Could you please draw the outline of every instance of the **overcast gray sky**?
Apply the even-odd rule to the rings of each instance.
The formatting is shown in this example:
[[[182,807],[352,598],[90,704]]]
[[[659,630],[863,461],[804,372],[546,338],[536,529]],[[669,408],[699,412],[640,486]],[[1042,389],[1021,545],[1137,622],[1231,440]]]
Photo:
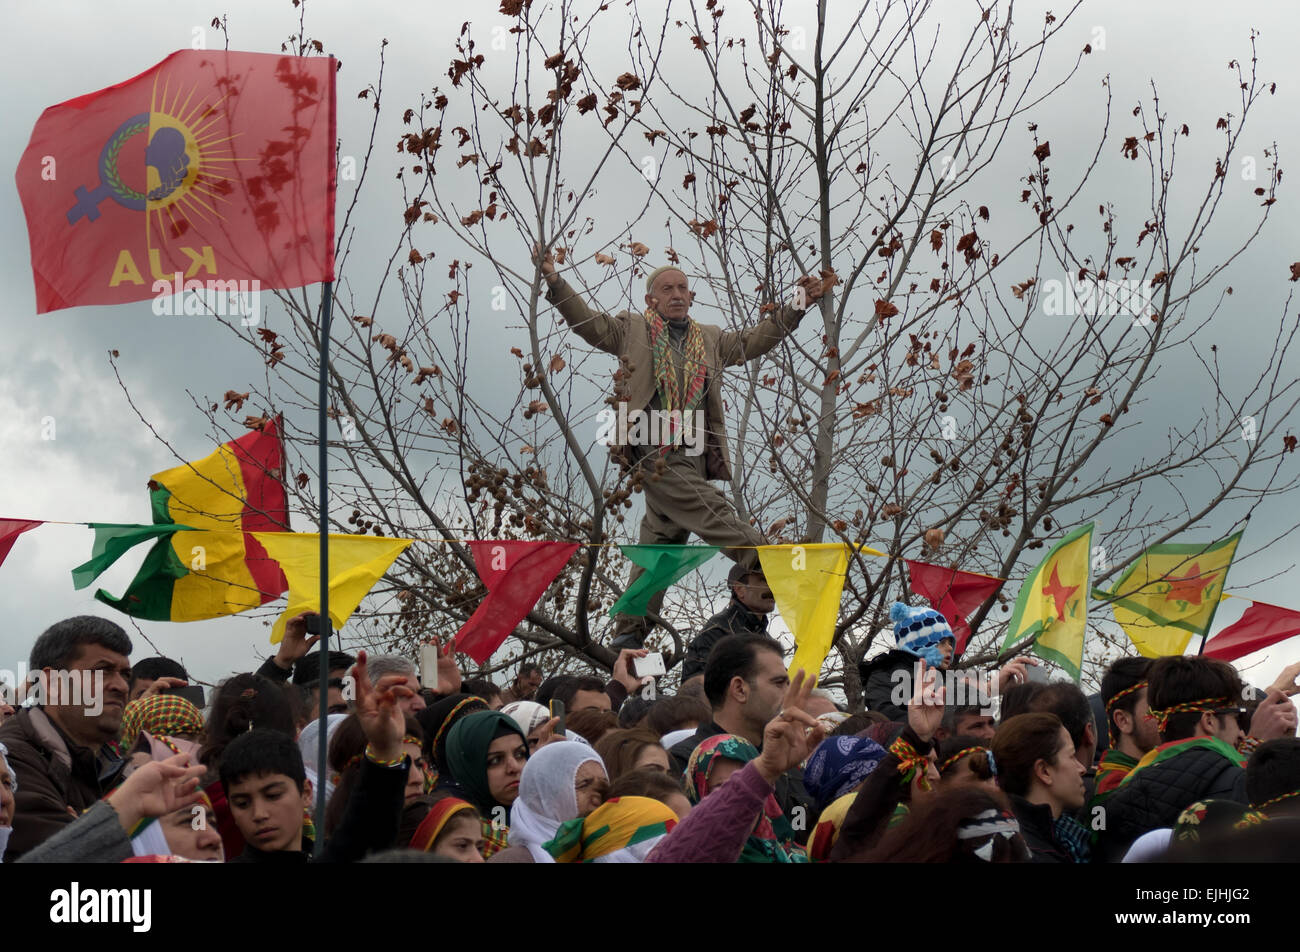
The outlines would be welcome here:
[[[182,454],[193,460],[211,451],[213,440],[186,391],[203,401],[261,378],[262,363],[219,325],[196,318],[156,317],[147,302],[110,308],[79,308],[36,317],[25,222],[11,176],[42,108],[127,79],[201,36],[212,47],[222,42],[208,21],[227,12],[235,49],[272,52],[297,28],[297,12],[286,2],[148,0],[115,4],[53,0],[8,4],[0,49],[0,114],[6,134],[0,150],[9,185],[0,189],[0,271],[7,293],[2,303],[5,347],[0,358],[0,516],[71,521],[147,522],[149,513],[145,481],[176,462],[129,408],[106,359],[110,348],[121,351],[120,366],[140,410]],[[1300,97],[1300,61],[1293,54],[1297,12],[1263,0],[1233,3],[1106,0],[1087,4],[1060,49],[1071,54],[1103,29],[1106,41],[1074,88],[1054,106],[1053,156],[1091,149],[1100,121],[1099,77],[1109,72],[1118,116],[1149,91],[1147,79],[1156,78],[1169,111],[1210,117],[1233,107],[1225,67],[1229,58],[1249,58],[1249,29],[1260,28],[1261,74],[1279,88],[1252,119],[1250,140],[1260,148],[1277,140],[1283,160],[1300,153],[1294,118]],[[380,39],[388,38],[386,87],[395,103],[443,81],[460,19],[470,19],[483,36],[507,21],[497,13],[498,0],[463,0],[456,4],[312,2],[308,30],[343,61],[338,90],[339,128],[345,154],[363,152],[372,109],[355,94],[373,80]],[[84,612],[116,617],[134,633],[134,625],[71,584],[69,570],[89,557],[92,534],[85,527],[46,525],[23,536],[0,571],[0,600],[8,615],[0,633],[0,668],[16,670],[37,634],[58,618]],[[142,621],[139,626],[159,651],[183,660],[203,681],[250,668],[268,651],[270,611],[261,620],[243,617],[180,625]],[[1248,352],[1252,308],[1274,324],[1287,296],[1287,264],[1298,257],[1295,229],[1279,214],[1230,281],[1251,295],[1240,300],[1244,350]],[[1250,578],[1285,573],[1249,591],[1262,600],[1300,608],[1296,546],[1288,541],[1234,580],[1234,591]],[[380,238],[375,250],[363,248],[350,268],[355,282],[371,264],[380,269],[401,195],[381,176],[360,218],[363,236],[372,224]],[[1296,641],[1244,662],[1254,681],[1267,680],[1297,648]],[[385,163],[400,132],[400,109],[388,109],[377,141]],[[141,558],[135,554],[100,580],[104,588],[119,594]],[[1018,6],[1020,24],[1038,23],[1043,11],[1066,3]],[[1178,385],[1163,410],[1174,415],[1193,390]],[[1220,613],[1216,629],[1237,618],[1245,604],[1229,600]],[[53,417],[56,439],[42,440],[42,420]],[[814,5],[790,3],[791,22]],[[967,2],[941,0],[937,8],[969,9]],[[155,652],[138,637],[136,658]],[[1061,157],[1055,171],[1068,179],[1069,161]],[[1063,131],[1061,111],[1078,110]],[[1284,518],[1296,507],[1290,502],[1274,511]],[[837,11],[857,4],[833,0]],[[1280,203],[1291,200],[1284,181]],[[299,516],[296,528],[313,529]],[[442,19],[453,8],[456,23]]]

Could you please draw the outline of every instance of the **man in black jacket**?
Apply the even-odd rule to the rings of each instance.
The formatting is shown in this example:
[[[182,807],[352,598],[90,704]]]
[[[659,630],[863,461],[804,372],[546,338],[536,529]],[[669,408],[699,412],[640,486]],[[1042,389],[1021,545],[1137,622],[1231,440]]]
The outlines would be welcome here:
[[[1221,660],[1192,656],[1171,656],[1158,659],[1152,666],[1148,677],[1148,695],[1151,712],[1156,718],[1161,742],[1150,761],[1143,760],[1104,803],[1104,827],[1099,832],[1100,859],[1119,862],[1137,837],[1154,829],[1173,827],[1179,815],[1193,802],[1223,798],[1246,804],[1245,759],[1235,747],[1242,734],[1238,718],[1245,713],[1242,682],[1234,668]]]
[[[768,614],[775,608],[774,597],[763,573],[758,570],[752,571],[738,562],[730,569],[727,580],[731,598],[727,607],[709,619],[687,649],[683,660],[681,678],[683,683],[695,676],[702,676],[710,653],[719,640],[729,635],[748,634],[767,634]]]
[[[670,756],[678,773],[683,773],[694,749],[705,740],[719,734],[735,734],[761,750],[765,725],[780,713],[785,692],[790,683],[780,644],[765,634],[730,635],[718,641],[710,655],[704,677],[705,694],[713,711],[713,719],[670,750]],[[798,842],[805,842],[816,819],[813,799],[803,786],[802,771],[796,768],[782,775],[774,786],[776,799],[796,830]]]
[[[76,815],[90,807],[117,783],[126,764],[108,746],[118,735],[128,693],[130,639],[120,625],[96,616],[75,616],[52,625],[35,641],[30,656],[30,670],[39,673],[39,705],[25,708],[0,726],[0,740],[9,750],[8,760],[17,782],[14,829],[4,857],[10,863],[71,823]]]

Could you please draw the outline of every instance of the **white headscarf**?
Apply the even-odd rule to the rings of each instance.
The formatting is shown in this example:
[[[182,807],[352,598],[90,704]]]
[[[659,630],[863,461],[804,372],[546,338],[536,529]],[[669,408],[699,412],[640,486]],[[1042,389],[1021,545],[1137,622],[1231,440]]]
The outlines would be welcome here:
[[[514,720],[526,737],[549,720],[550,714],[547,708],[540,704],[530,701],[516,701],[501,708],[501,712]],[[589,747],[593,746],[586,738],[574,731],[570,730],[565,733],[565,740],[573,741]]]
[[[16,793],[18,788],[18,784],[16,776],[9,764],[6,756],[8,752],[4,744],[0,743],[0,764],[3,764],[5,770],[11,778],[13,783],[12,791]],[[12,826],[0,826],[0,861],[2,861],[10,837],[12,833]]]
[[[302,729],[297,741],[304,763],[305,773],[315,789],[319,783],[318,759],[319,755],[319,719],[313,719]],[[347,718],[348,714],[335,713],[327,715],[327,749],[333,733],[341,722]],[[328,774],[325,783],[326,801],[327,805],[334,790],[334,785],[328,781]]]
[[[568,741],[560,741],[548,744],[529,757],[522,771],[518,796],[511,808],[508,842],[510,846],[525,846],[537,863],[553,863],[554,859],[542,845],[555,837],[561,823],[577,817],[579,813],[575,788],[576,775],[583,764],[593,761],[605,769],[602,759],[589,746]]]
[[[500,709],[502,713],[512,718],[526,737],[551,718],[547,708],[540,704],[535,702],[525,700],[513,702]]]

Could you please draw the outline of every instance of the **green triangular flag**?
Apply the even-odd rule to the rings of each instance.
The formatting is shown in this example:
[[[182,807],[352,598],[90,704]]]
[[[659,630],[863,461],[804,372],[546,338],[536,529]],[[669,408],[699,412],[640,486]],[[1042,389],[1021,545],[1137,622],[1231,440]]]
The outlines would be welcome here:
[[[138,544],[188,528],[174,524],[156,525],[116,524],[100,524],[92,523],[88,526],[96,531],[91,559],[71,570],[75,589],[83,589],[92,583],[124,554]]]
[[[624,593],[608,611],[611,617],[624,613],[634,616],[643,616],[653,595],[671,585],[699,566],[710,560],[719,550],[718,546],[696,545],[638,545],[620,545],[620,549],[627,558],[646,570]]]

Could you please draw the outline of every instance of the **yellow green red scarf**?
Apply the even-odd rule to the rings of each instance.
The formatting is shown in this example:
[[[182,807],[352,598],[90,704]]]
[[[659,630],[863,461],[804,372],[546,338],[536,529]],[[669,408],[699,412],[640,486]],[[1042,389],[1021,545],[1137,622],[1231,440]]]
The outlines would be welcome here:
[[[683,422],[700,405],[704,391],[707,368],[703,333],[697,322],[688,318],[688,328],[683,350],[683,368],[686,385],[684,394],[671,355],[670,335],[664,320],[654,307],[645,311],[645,318],[648,322],[653,360],[653,370],[659,391],[663,411],[670,414],[677,410]],[[670,431],[675,441],[678,429],[670,416]]]
[[[555,837],[544,844],[544,848],[560,863],[588,862],[665,835],[677,825],[677,815],[662,802],[645,797],[629,796],[611,799],[584,818],[571,819],[561,824]]]

